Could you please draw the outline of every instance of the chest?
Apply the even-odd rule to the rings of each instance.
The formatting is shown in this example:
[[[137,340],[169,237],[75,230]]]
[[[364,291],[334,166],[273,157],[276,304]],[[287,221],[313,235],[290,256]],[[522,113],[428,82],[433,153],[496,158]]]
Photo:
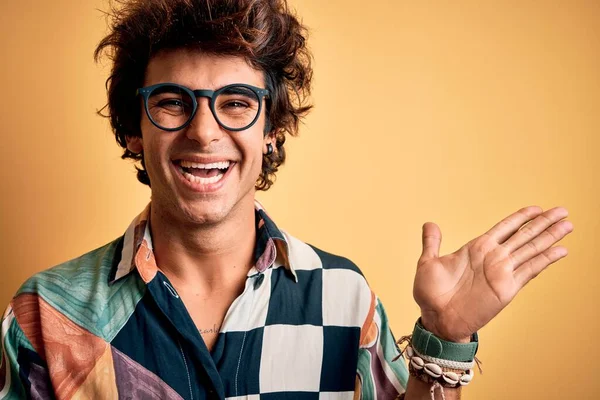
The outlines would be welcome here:
[[[353,290],[347,280],[335,279],[340,285],[326,291],[323,282],[332,277],[318,272],[301,274],[300,282],[294,282],[282,269],[268,270],[261,281],[250,279],[244,290],[225,292],[209,296],[191,295],[182,290],[176,292],[163,283],[152,287],[150,292],[137,303],[132,315],[113,340],[108,350],[115,366],[113,378],[119,385],[119,396],[134,398],[147,389],[148,397],[163,398],[214,398],[215,389],[226,397],[255,398],[257,393],[279,393],[279,398],[287,392],[344,392],[344,398],[352,399],[356,376],[360,336],[366,312],[362,305],[371,303],[371,292]],[[73,363],[96,342],[88,342],[78,348],[76,341],[64,347],[65,351],[53,352],[61,356],[48,357],[49,370],[81,370],[81,365]],[[182,332],[196,328],[213,357],[208,357],[196,344],[182,339]],[[107,393],[106,382],[99,374],[91,374],[87,381],[99,394]],[[148,375],[150,370],[158,378],[150,382],[141,378]],[[220,330],[228,332],[222,334],[223,346],[216,346]],[[98,340],[98,351],[106,351],[105,342]],[[171,317],[173,325],[166,326],[166,317]],[[171,311],[169,315],[162,315],[163,310]],[[207,381],[207,370],[212,378]]]
[[[182,296],[182,299],[194,323],[196,328],[200,334],[209,351],[212,351],[217,339],[227,313],[233,302],[239,294],[236,290],[231,292],[223,293],[206,297],[196,296]]]

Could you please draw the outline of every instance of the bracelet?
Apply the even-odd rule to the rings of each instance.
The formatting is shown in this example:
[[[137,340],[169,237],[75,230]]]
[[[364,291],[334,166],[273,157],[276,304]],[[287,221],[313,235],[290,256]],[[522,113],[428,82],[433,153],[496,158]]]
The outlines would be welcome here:
[[[413,358],[409,364],[409,373],[425,383],[432,384],[436,382],[441,386],[447,388],[456,388],[468,385],[472,380],[474,373],[472,369],[465,371],[447,370],[443,369],[437,365],[432,363],[421,365],[415,362],[415,358]]]
[[[409,358],[418,357],[416,358],[429,363],[433,363],[439,365],[440,367],[458,370],[468,370],[474,367],[475,363],[475,360],[468,362],[460,362],[447,360],[423,355],[416,351],[410,346],[405,347],[405,351],[408,357]]]
[[[472,381],[474,374],[473,368],[476,363],[481,373],[480,361],[475,356],[478,349],[478,333],[473,333],[470,344],[456,343],[446,341],[437,337],[423,327],[420,318],[416,323],[412,335],[402,337],[396,342],[399,347],[404,343],[409,343],[392,362],[403,356],[408,360],[408,368],[411,375],[422,381],[431,385],[430,389],[431,399],[435,400],[435,390],[439,388],[443,400],[445,399],[444,388],[457,388],[468,385]],[[402,393],[395,399],[402,400],[406,394]]]
[[[415,324],[412,337],[411,345],[419,354],[431,357],[457,362],[472,362],[478,350],[478,336],[476,332],[472,335],[470,343],[456,343],[447,341],[439,338],[424,328],[421,323],[421,317]]]

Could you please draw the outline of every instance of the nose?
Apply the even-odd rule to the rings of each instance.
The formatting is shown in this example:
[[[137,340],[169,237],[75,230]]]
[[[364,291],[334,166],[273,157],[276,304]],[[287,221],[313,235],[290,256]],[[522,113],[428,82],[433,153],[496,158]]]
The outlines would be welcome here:
[[[208,148],[212,143],[217,141],[223,137],[224,133],[210,109],[209,98],[198,98],[198,109],[193,119],[186,129],[186,135],[189,139],[197,141],[203,148]]]

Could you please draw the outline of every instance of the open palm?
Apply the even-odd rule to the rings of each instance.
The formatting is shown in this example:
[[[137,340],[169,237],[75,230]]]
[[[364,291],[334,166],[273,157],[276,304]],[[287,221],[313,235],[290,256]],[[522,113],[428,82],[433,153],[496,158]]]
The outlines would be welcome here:
[[[553,245],[573,230],[572,223],[563,219],[569,214],[565,208],[557,207],[544,212],[540,207],[532,206],[520,210],[501,221],[486,233],[470,241],[454,253],[439,257],[441,234],[439,227],[433,223],[426,223],[423,227],[423,252],[419,260],[415,278],[413,294],[421,309],[422,321],[425,328],[450,341],[464,341],[495,317],[516,295],[526,284],[551,264],[568,255],[565,247]]]

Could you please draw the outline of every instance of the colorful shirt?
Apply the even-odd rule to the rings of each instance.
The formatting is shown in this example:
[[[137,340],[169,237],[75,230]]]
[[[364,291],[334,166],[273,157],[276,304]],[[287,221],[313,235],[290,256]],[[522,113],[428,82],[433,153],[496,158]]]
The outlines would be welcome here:
[[[4,315],[1,326],[0,399],[254,399],[393,399],[406,388],[408,373],[403,361],[390,361],[399,353],[382,304],[370,288],[360,269],[348,259],[330,254],[296,239],[278,228],[257,201],[255,210],[257,235],[254,266],[248,271],[244,290],[229,307],[213,348],[209,351],[177,292],[157,266],[153,251],[149,218],[150,204],[131,224],[122,237],[82,256],[35,275],[20,288]]]

